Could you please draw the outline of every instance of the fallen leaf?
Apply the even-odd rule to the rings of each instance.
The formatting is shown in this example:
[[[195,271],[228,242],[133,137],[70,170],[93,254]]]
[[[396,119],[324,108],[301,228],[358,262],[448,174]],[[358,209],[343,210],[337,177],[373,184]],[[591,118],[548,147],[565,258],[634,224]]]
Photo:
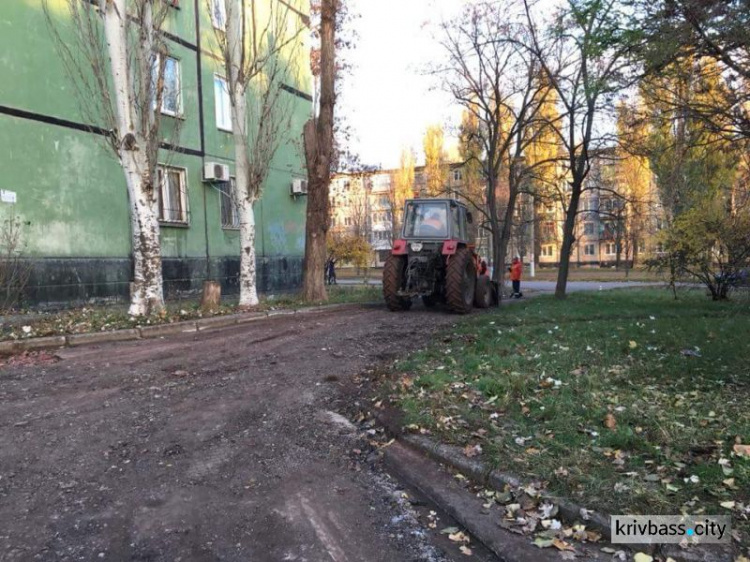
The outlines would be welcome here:
[[[726,501],[720,503],[720,506],[726,509],[734,509],[735,505],[736,505],[734,501]]]
[[[554,539],[548,539],[540,537],[537,537],[534,541],[534,545],[538,547],[539,548],[548,548],[554,545]]]
[[[440,531],[440,534],[454,534],[460,531],[457,527],[446,527]]]
[[[553,546],[559,550],[562,551],[575,551],[575,548],[570,544],[562,540],[556,538],[554,539],[553,540]]]
[[[449,534],[448,537],[451,541],[455,542],[466,543],[470,542],[470,540],[467,535],[466,535],[462,532],[458,532],[451,534]]]
[[[472,554],[472,550],[468,547],[464,545],[462,545],[459,549],[463,555],[471,556]]]
[[[608,413],[605,417],[604,421],[604,425],[609,429],[615,429],[617,424],[614,416],[612,413]]]
[[[653,557],[647,554],[640,552],[635,554],[634,558],[634,562],[653,562]]]
[[[463,450],[464,455],[471,458],[480,455],[482,451],[482,447],[478,444],[474,445],[467,445]]]
[[[733,448],[734,452],[739,456],[750,457],[750,445],[740,444],[735,444]]]
[[[629,347],[630,349],[634,349],[637,348],[638,345],[636,341],[630,340],[629,343]]]

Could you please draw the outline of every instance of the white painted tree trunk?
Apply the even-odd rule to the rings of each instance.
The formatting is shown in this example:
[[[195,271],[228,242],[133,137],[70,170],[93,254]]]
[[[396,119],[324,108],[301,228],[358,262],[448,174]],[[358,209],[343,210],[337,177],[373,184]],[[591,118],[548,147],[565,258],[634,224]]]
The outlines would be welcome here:
[[[246,132],[247,122],[247,105],[244,91],[235,91],[236,101],[234,105],[233,118],[236,169],[235,176],[235,188],[234,199],[237,203],[240,226],[240,295],[239,306],[244,307],[256,306],[259,302],[257,293],[256,272],[255,227],[254,207],[255,199],[249,190],[250,170]],[[242,90],[238,86],[235,90]]]
[[[235,151],[235,191],[233,195],[238,208],[240,227],[240,307],[256,306],[259,302],[257,291],[256,272],[255,228],[254,205],[258,191],[251,189],[251,177],[248,149],[248,122],[246,90],[247,85],[242,66],[244,47],[242,13],[237,3],[227,0],[225,4],[227,16],[226,36],[227,46],[226,52],[228,71],[228,84],[232,107],[232,120]]]
[[[159,226],[154,195],[154,178],[147,159],[146,141],[135,127],[136,118],[132,71],[128,63],[131,59],[128,49],[127,22],[127,0],[111,0],[99,3],[104,24],[115,100],[119,148],[118,156],[125,175],[130,203],[132,246],[134,261],[134,285],[131,295],[130,315],[146,315],[161,311],[164,306]],[[140,60],[140,66],[146,65],[142,72],[151,72],[149,60]],[[145,59],[148,54],[138,53]]]

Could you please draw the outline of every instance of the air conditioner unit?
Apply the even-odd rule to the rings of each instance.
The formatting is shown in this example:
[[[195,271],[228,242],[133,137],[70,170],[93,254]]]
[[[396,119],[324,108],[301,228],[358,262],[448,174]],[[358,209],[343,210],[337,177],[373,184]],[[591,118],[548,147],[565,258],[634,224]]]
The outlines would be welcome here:
[[[211,182],[225,182],[230,180],[230,173],[229,166],[227,165],[214,162],[206,162],[204,165],[204,173],[203,171],[204,181]]]
[[[303,179],[293,179],[291,187],[291,195],[306,195],[308,192],[308,181]]]

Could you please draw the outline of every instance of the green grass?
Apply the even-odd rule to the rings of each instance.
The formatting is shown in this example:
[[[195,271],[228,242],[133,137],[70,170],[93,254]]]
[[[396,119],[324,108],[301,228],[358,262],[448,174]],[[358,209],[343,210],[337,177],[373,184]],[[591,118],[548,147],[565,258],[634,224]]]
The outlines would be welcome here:
[[[741,509],[750,509],[750,460],[731,453],[735,441],[750,444],[750,308],[746,305],[710,302],[701,291],[684,292],[676,302],[667,291],[653,289],[574,294],[562,302],[543,296],[467,320],[435,345],[397,367],[404,375],[390,392],[406,414],[406,424],[426,430],[445,441],[460,445],[481,443],[485,461],[526,478],[546,481],[550,490],[609,513],[672,514],[683,512],[735,515],[735,524],[748,532],[747,520],[741,521]],[[730,500],[737,502],[733,511],[719,505]],[[687,356],[682,350],[691,350],[701,357]]]
[[[239,312],[236,296],[224,298],[219,309],[209,314],[202,314],[198,300],[194,299],[181,300],[177,302],[167,302],[166,309],[163,314],[142,318],[130,317],[127,313],[127,306],[122,304],[117,305],[77,307],[53,312],[28,311],[21,315],[4,317],[4,322],[0,323],[0,341],[32,338],[35,337],[126,329],[140,326],[165,324],[200,318],[206,316],[220,316]],[[261,303],[252,311],[264,311],[282,309],[292,309],[312,305],[358,303],[380,301],[382,297],[381,289],[376,287],[356,286],[334,286],[328,288],[329,299],[327,303],[317,302],[306,302],[297,294],[285,294],[261,297]]]

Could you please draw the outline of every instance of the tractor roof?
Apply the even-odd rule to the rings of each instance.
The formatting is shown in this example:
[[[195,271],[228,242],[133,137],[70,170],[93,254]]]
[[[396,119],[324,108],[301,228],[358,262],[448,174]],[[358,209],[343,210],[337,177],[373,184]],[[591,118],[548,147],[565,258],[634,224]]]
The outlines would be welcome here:
[[[413,198],[411,199],[407,199],[405,203],[419,203],[423,202],[438,203],[447,203],[451,204],[465,207],[466,205],[462,202],[458,200],[450,198]]]

